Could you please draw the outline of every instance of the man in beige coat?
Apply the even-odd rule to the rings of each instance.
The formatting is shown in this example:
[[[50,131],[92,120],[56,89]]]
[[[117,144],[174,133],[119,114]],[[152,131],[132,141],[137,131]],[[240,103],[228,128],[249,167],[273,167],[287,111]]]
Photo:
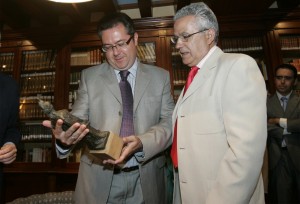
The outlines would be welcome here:
[[[264,191],[261,170],[267,134],[266,99],[266,90],[263,78],[254,59],[246,55],[240,54],[226,54],[216,46],[219,32],[217,20],[213,12],[203,3],[186,6],[176,13],[175,17],[173,42],[181,55],[183,63],[191,67],[196,65],[199,69],[188,89],[180,95],[173,114],[173,126],[177,126],[174,130],[172,153],[177,152],[171,156],[175,164],[178,162],[178,166],[175,165],[175,173],[174,203],[195,204],[259,204],[264,203]]]

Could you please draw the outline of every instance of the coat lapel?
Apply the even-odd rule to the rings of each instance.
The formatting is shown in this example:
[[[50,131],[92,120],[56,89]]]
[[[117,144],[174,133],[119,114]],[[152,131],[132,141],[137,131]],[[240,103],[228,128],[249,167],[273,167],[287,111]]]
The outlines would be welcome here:
[[[146,66],[140,63],[139,62],[138,67],[136,79],[135,85],[134,102],[134,112],[135,112],[142,97],[145,92],[145,90],[147,87],[150,81],[150,74],[147,74],[147,70],[143,67]]]
[[[280,102],[278,98],[276,92],[270,99],[270,104],[271,108],[273,111],[274,116],[270,116],[273,117],[278,116],[282,117],[284,114],[284,112]]]
[[[102,80],[106,85],[108,89],[111,93],[117,100],[121,105],[122,101],[120,89],[118,85],[117,78],[115,74],[114,69],[108,65],[105,67],[103,67],[103,71],[100,74],[99,80]]]
[[[117,99],[120,104],[122,104],[122,101],[120,89],[118,85],[117,78],[115,74],[114,69],[108,65],[108,66],[103,67],[99,75],[99,80],[102,80],[105,84],[113,96]],[[145,66],[139,63],[137,73],[135,87],[139,88],[135,88],[134,99],[134,111],[135,111],[142,97],[145,92],[145,90],[148,85],[150,81],[150,74],[147,74],[147,70],[142,67]]]
[[[218,60],[223,53],[223,51],[219,48],[217,47],[216,49],[207,60],[200,69],[193,80],[193,81],[186,92],[182,99],[182,103],[183,102],[197,91],[207,80],[212,74],[212,70],[217,67]]]
[[[300,99],[298,95],[293,90],[293,93],[291,95],[287,105],[285,115],[290,116],[288,115],[292,115],[293,111],[297,108],[299,103],[300,103]]]

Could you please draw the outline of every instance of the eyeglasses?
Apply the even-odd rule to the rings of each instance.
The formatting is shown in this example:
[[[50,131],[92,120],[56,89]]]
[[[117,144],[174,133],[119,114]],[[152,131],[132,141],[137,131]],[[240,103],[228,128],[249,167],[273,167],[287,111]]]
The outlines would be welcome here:
[[[112,48],[120,49],[118,48],[123,48],[123,49],[127,47],[127,46],[133,38],[134,37],[133,35],[126,41],[120,41],[114,45],[103,45],[102,47],[102,51],[105,53],[109,51],[111,51],[114,49]]]
[[[275,76],[276,79],[282,81],[280,80],[284,80],[282,79],[289,81],[293,79],[295,77],[289,76],[280,76],[279,75]]]
[[[210,29],[203,29],[205,30],[201,30],[197,32],[190,34],[178,36],[175,36],[171,37],[171,41],[173,44],[177,44],[177,43],[180,38],[182,42],[187,42],[190,37],[196,34],[204,32]]]

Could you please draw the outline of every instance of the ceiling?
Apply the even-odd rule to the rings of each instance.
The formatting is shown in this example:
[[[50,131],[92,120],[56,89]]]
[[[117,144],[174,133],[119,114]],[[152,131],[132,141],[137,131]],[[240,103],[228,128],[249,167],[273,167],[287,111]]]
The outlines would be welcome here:
[[[47,28],[60,25],[72,25],[73,29],[79,29],[83,26],[99,20],[105,13],[109,13],[115,11],[123,11],[133,18],[159,17],[168,16],[172,16],[179,9],[188,4],[198,2],[201,0],[94,0],[90,2],[73,4],[67,4],[51,2],[47,0],[0,0],[0,27],[2,31],[7,29],[18,30],[22,30],[30,28]],[[212,9],[216,14],[218,18],[225,18],[234,16],[265,15],[270,11],[270,7],[283,10],[285,15],[291,9],[299,6],[299,0],[204,0]]]

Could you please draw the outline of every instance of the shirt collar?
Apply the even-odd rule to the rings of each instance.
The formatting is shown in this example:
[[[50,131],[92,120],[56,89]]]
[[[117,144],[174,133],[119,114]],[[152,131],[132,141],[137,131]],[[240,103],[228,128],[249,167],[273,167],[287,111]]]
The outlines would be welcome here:
[[[202,67],[202,66],[207,60],[212,53],[216,50],[217,46],[215,45],[214,45],[205,56],[197,65],[198,68]]]
[[[132,75],[135,79],[136,75],[138,66],[138,60],[136,59],[133,65],[131,65],[133,66],[129,68],[128,71],[130,71],[130,75]],[[119,75],[120,71],[121,70],[114,69],[116,75]]]
[[[280,99],[284,96],[282,95],[281,95],[277,90],[276,93],[279,100],[282,100]],[[288,100],[289,98],[292,93],[292,90],[288,95],[285,96]]]

